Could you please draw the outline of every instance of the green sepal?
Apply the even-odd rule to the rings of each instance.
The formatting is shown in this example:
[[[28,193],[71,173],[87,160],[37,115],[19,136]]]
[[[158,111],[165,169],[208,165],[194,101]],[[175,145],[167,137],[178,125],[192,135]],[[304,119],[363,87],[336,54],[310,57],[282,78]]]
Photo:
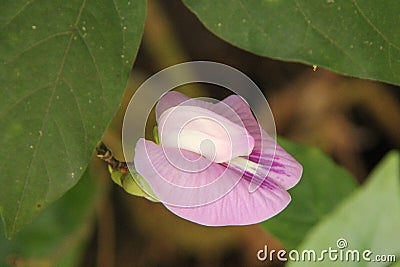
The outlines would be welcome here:
[[[126,192],[132,195],[143,197],[155,202],[159,202],[158,198],[155,195],[151,188],[143,177],[137,173],[132,176],[131,172],[123,173],[119,170],[114,170],[111,166],[107,166],[111,175],[112,180],[117,184],[123,188]],[[144,188],[145,190],[141,189]]]
[[[158,132],[158,126],[156,125],[153,129],[153,134],[155,143],[158,145],[160,144]]]

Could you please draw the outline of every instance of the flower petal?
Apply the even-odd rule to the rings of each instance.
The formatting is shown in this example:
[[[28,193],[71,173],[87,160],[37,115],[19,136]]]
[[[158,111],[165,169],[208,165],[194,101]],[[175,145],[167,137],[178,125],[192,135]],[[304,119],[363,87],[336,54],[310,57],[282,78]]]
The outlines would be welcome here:
[[[300,180],[302,173],[302,166],[278,145],[275,154],[262,154],[260,151],[254,150],[250,156],[246,157],[240,157],[233,159],[228,163],[224,164],[224,166],[239,173],[244,173],[244,176],[247,180],[252,182],[249,191],[254,191],[258,186],[271,180],[284,189],[287,190],[293,187]]]
[[[296,185],[299,181],[301,177],[303,169],[301,164],[297,162],[294,158],[281,147],[277,143],[276,149],[274,154],[270,154],[265,152],[254,150],[248,158],[254,162],[258,162],[259,166],[254,177],[257,177],[257,180],[263,179],[263,173],[268,172],[267,176],[283,188],[287,190],[291,188]]]
[[[178,92],[169,92],[160,99],[161,106],[168,106],[164,103],[169,103],[198,106],[204,107],[226,118],[239,125],[243,125],[251,136],[254,138],[254,148],[249,158],[252,161],[258,163],[262,166],[253,178],[250,191],[256,189],[265,178],[266,175],[284,188],[288,189],[294,186],[300,180],[302,172],[302,166],[289,154],[271,137],[260,126],[252,113],[248,103],[241,97],[237,95],[233,95],[229,96],[222,101],[214,104],[199,100],[190,98]],[[177,99],[175,103],[173,99]]]
[[[290,195],[278,185],[271,181],[266,182],[256,191],[252,193],[248,192],[249,181],[243,179],[235,172],[226,168],[219,164],[213,163],[204,158],[202,160],[210,163],[209,167],[199,172],[193,173],[177,168],[169,162],[163,152],[163,148],[141,138],[136,145],[135,154],[135,168],[150,184],[155,194],[167,208],[177,215],[200,224],[211,226],[234,225],[244,225],[258,223],[272,217],[286,207],[290,200]],[[193,159],[199,156],[189,151],[183,151],[183,157]],[[169,149],[175,151],[176,157],[182,157],[178,149]],[[181,187],[172,186],[177,184]]]
[[[250,136],[245,128],[236,124],[222,116],[216,113],[204,108],[193,106],[176,106],[163,112],[159,119],[159,135],[161,143],[164,147],[171,147],[185,149],[202,155],[208,159],[218,163],[226,162],[235,157],[249,155],[253,149],[254,145],[254,138]]]
[[[222,101],[218,102],[215,104],[195,98],[190,98],[180,92],[170,91],[163,95],[158,102],[156,109],[156,117],[158,122],[162,113],[168,109],[179,105],[201,107],[214,112],[228,119],[237,124],[246,128],[249,133],[255,140],[255,149],[259,149],[261,146],[260,142],[261,138],[260,126],[254,117],[248,104],[243,98],[237,95],[233,95],[229,96]]]
[[[180,104],[192,98],[190,98],[183,94],[179,92],[175,91],[170,91],[166,93],[159,99],[159,100],[156,106],[156,119],[158,123],[159,119],[159,118],[163,112],[172,107],[178,106]]]
[[[253,191],[267,176],[279,185],[285,189],[290,189],[300,180],[302,173],[302,166],[272,138],[260,126],[254,117],[247,102],[242,97],[235,95],[231,95],[223,100],[223,102],[231,107],[238,115],[249,133],[255,140],[254,148],[253,152],[249,155],[248,159],[260,165],[253,178],[250,191]]]
[[[255,191],[251,193],[248,190],[250,182],[242,178],[237,185],[226,195],[222,198],[212,203],[198,207],[178,207],[170,205],[165,205],[168,209],[177,215],[183,218],[203,225],[212,226],[239,225],[244,225],[255,224],[267,220],[280,212],[287,206],[291,199],[289,194],[280,187],[271,182],[267,186],[266,182]]]
[[[269,136],[261,127],[255,118],[247,102],[241,97],[237,95],[231,95],[224,99],[222,103],[229,106],[236,113],[240,119],[240,121],[237,121],[237,117],[230,117],[229,119],[236,123],[244,126],[251,136],[253,136],[255,143],[254,149],[260,150],[262,146],[262,135],[266,135]]]
[[[140,175],[144,177],[152,189],[155,195],[161,202],[179,206],[200,206],[214,201],[229,192],[241,178],[241,174],[228,170],[224,167],[194,153],[189,151],[172,148],[164,148],[144,139],[139,139],[135,148],[135,157],[134,162],[136,170]]]

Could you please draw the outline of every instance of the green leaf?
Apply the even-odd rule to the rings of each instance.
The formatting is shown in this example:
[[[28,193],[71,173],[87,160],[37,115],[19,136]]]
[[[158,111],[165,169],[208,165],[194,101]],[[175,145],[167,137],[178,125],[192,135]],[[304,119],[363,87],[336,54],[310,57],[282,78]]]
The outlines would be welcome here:
[[[304,249],[314,249],[318,254],[321,250],[330,248],[338,249],[336,243],[339,238],[344,238],[347,242],[347,247],[342,250],[344,254],[349,250],[357,250],[361,253],[365,250],[372,250],[371,260],[378,254],[385,255],[395,255],[400,256],[400,233],[399,229],[400,221],[400,156],[398,152],[392,152],[380,164],[369,177],[366,184],[344,201],[340,206],[313,229],[300,247],[300,251]],[[348,261],[337,261],[334,266],[389,266],[390,262],[367,262],[361,259],[360,262]],[[321,262],[295,262],[288,266],[321,266]]]
[[[326,155],[316,148],[298,145],[280,138],[279,142],[281,146],[298,160],[303,165],[303,174],[299,183],[293,188],[289,190],[292,200],[287,208],[282,212],[273,218],[262,223],[263,227],[281,240],[284,246],[288,249],[296,248],[304,238],[308,231],[330,212],[331,212],[338,203],[353,191],[356,186],[354,179],[343,169],[330,160]]]
[[[96,201],[98,198],[99,189],[92,177],[86,172],[83,177],[75,187],[38,216],[34,219],[35,220],[16,235],[13,240],[6,240],[2,234],[0,237],[0,266],[5,266],[9,263],[14,263],[18,266],[78,266],[84,246],[89,235],[95,213]]]
[[[190,10],[195,13],[204,25],[211,31],[219,37],[234,45],[256,54],[288,61],[295,61],[323,67],[347,75],[400,84],[400,30],[397,26],[400,20],[400,2],[388,0],[373,1],[363,0],[354,1],[342,0],[325,0],[321,1],[307,0],[260,0],[256,1],[226,0],[215,1],[211,0],[183,0]]]
[[[34,217],[37,213],[64,194],[69,189],[76,184],[88,164],[92,151],[119,105],[132,64],[139,46],[144,25],[145,13],[145,0],[128,1],[120,0],[47,0],[43,1],[3,1],[0,10],[0,106],[0,121],[1,125],[0,144],[1,149],[0,160],[0,210],[4,224],[6,236],[11,237]]]

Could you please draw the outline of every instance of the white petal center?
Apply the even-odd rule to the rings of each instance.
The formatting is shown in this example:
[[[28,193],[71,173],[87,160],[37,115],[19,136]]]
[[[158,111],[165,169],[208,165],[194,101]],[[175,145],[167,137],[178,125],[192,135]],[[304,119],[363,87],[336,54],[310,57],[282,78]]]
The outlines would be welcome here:
[[[177,106],[167,110],[160,116],[159,125],[159,134],[162,146],[179,148],[188,150],[199,154],[210,160],[218,163],[227,162],[231,159],[240,156],[246,156],[250,154],[254,146],[254,140],[243,126],[237,124],[214,112],[203,108],[191,106]]]

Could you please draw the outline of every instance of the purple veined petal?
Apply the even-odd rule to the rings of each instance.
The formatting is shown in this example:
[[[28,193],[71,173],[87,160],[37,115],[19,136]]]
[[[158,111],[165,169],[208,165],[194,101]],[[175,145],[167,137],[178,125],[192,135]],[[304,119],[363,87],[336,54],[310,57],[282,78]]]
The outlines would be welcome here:
[[[270,181],[261,185],[257,191],[251,193],[248,191],[249,181],[241,179],[237,185],[226,195],[222,198],[212,203],[203,206],[195,207],[178,207],[169,205],[165,205],[170,211],[183,218],[203,225],[210,226],[244,225],[255,224],[267,220],[280,212],[287,206],[291,199],[289,194],[279,186]]]
[[[258,162],[261,170],[262,170],[263,166],[270,166],[268,177],[286,190],[290,189],[298,183],[302,175],[303,170],[302,165],[281,147],[277,143],[276,149],[274,154],[270,154],[262,153],[261,151],[253,150],[252,154],[247,158],[254,162]]]
[[[254,117],[246,101],[242,97],[235,95],[231,95],[222,101],[231,107],[239,116],[242,122],[250,134],[255,139],[255,143],[253,151],[248,158],[252,162],[258,163],[259,168],[252,177],[249,189],[251,193],[258,188],[267,176],[286,190],[297,184],[301,177],[302,173],[302,166],[276,142],[273,138],[269,136],[267,132],[262,129]]]
[[[199,155],[189,151],[172,148],[163,148],[150,141],[140,138],[135,146],[135,155],[134,162],[136,170],[142,177],[144,177],[152,189],[156,197],[165,204],[184,207],[200,206],[214,201],[222,197],[226,194],[238,183],[242,176],[241,174],[227,169],[221,165],[210,161],[202,156],[199,161]],[[208,166],[200,171],[195,172],[179,169],[166,158],[165,151],[177,161],[188,159],[193,160],[192,166],[188,165],[185,167],[189,168],[198,169],[198,164]]]
[[[195,106],[177,106],[164,111],[159,118],[159,137],[163,147],[173,147],[188,150],[202,155],[212,161],[219,163],[226,162],[235,157],[249,155],[253,149],[254,145],[254,140],[252,136],[248,134],[247,130],[239,125],[214,112],[207,109]]]
[[[244,178],[251,182],[250,185],[251,193],[261,185],[267,183],[272,180],[275,183],[284,189],[287,190],[291,188],[299,182],[302,174],[302,166],[289,154],[278,145],[275,154],[262,154],[260,151],[254,150],[250,156],[246,157],[240,157],[233,159],[228,163],[223,165],[239,173],[244,173]]]
[[[268,144],[263,147],[263,151],[255,150],[255,148],[248,157],[240,157],[232,160],[225,166],[240,173],[244,172],[245,178],[251,182],[249,188],[250,193],[254,191],[267,180],[271,180],[286,190],[290,189],[299,182],[302,174],[302,165],[296,161],[293,157],[277,144],[272,149]]]

